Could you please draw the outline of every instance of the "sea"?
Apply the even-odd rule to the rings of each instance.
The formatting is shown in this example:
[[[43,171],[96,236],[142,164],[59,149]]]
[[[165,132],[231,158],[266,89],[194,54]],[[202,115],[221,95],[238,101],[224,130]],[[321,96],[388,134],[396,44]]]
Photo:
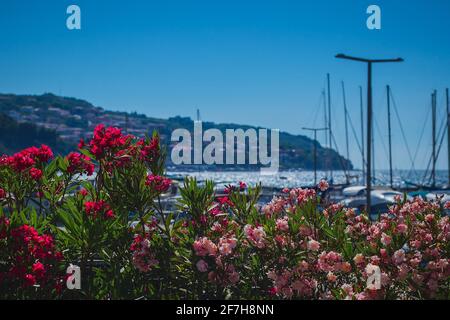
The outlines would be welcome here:
[[[260,183],[265,187],[280,188],[309,187],[314,185],[314,172],[307,170],[298,170],[280,171],[276,174],[272,175],[263,175],[258,171],[205,171],[168,171],[167,175],[175,179],[183,179],[185,176],[196,177],[198,181],[213,180],[218,186],[232,184],[242,181],[250,185],[254,185]],[[423,170],[412,171],[404,170],[397,170],[393,172],[393,185],[397,188],[405,188],[412,184],[421,185],[431,185],[430,172]],[[364,183],[362,171],[351,171],[346,173],[343,171],[317,171],[317,181],[324,179],[331,181],[335,184],[342,184],[347,182],[347,176],[351,185],[359,185]],[[375,185],[384,186],[390,185],[390,175],[389,170],[377,170],[375,173]],[[448,187],[448,171],[439,169],[436,173],[436,186]]]

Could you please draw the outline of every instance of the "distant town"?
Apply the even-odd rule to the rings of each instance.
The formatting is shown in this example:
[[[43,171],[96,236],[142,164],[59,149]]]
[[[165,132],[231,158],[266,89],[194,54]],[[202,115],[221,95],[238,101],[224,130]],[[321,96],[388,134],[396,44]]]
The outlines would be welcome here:
[[[10,132],[2,133],[0,128],[0,153],[10,153],[32,144],[41,143],[46,143],[50,145],[57,151],[65,152],[69,149],[75,149],[80,139],[89,137],[92,133],[95,126],[101,123],[107,126],[113,126],[121,128],[124,132],[139,137],[152,134],[155,129],[160,136],[162,142],[169,148],[176,144],[170,141],[172,131],[179,128],[185,128],[192,131],[194,122],[191,118],[178,116],[167,119],[152,118],[142,114],[111,111],[101,108],[83,100],[57,96],[49,93],[41,95],[26,95],[0,94],[0,115],[10,118],[3,121],[11,126],[11,122],[16,123],[16,128],[23,126],[33,126],[42,136],[42,131],[46,130],[44,136],[52,136],[53,142],[46,141],[41,138],[29,137],[29,142],[25,139],[28,133],[22,129],[15,135]],[[353,167],[350,161],[341,156],[335,151],[324,147],[305,136],[291,134],[284,132],[280,132],[280,169],[313,169],[313,148],[316,143],[318,160],[317,169],[342,169],[351,170]],[[229,124],[217,124],[210,122],[203,122],[204,130],[214,127],[224,132],[229,128],[236,129],[237,125]],[[255,127],[239,125],[244,130]],[[14,139],[21,139],[21,144],[15,143]],[[167,165],[171,165],[169,158]],[[248,165],[242,168],[249,169]]]

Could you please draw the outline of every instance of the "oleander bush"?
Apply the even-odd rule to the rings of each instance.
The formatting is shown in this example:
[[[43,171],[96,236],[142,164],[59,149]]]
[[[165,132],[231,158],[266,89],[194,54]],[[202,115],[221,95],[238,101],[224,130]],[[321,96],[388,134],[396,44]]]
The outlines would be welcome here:
[[[364,213],[357,216],[353,210],[321,200],[320,193],[328,188],[324,180],[314,189],[284,189],[281,195],[262,207],[257,204],[261,189],[259,185],[251,187],[242,182],[227,187],[225,196],[214,195],[214,184],[210,181],[200,185],[195,179],[186,178],[180,189],[181,197],[176,212],[164,212],[161,197],[171,188],[172,181],[164,175],[164,150],[160,147],[158,134],[142,139],[122,134],[120,129],[98,125],[90,142],[80,141],[79,152],[73,152],[64,157],[55,157],[47,146],[29,148],[11,156],[1,156],[0,162],[0,298],[5,299],[355,299],[450,299],[450,221],[439,201],[426,202],[418,197],[411,201],[400,197],[378,221],[372,222]],[[81,271],[81,290],[68,290],[66,269],[71,264],[79,266]],[[380,287],[374,286],[368,279],[376,266],[380,271]]]

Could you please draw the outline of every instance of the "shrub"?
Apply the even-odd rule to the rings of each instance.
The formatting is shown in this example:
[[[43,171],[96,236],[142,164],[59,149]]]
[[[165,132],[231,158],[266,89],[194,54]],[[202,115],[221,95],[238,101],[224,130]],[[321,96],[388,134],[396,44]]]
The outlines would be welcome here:
[[[248,186],[242,182],[226,187],[227,196],[217,197],[211,180],[200,186],[194,178],[186,178],[180,190],[181,198],[176,212],[165,212],[161,203],[162,194],[170,189],[172,181],[164,176],[164,150],[160,147],[158,134],[142,139],[122,134],[121,129],[101,126],[95,129],[93,139],[79,144],[79,152],[72,152],[66,157],[54,157],[49,147],[30,148],[11,156],[2,156],[0,162],[0,298],[17,299],[59,298],[64,299],[292,299],[449,299],[449,251],[450,223],[438,201],[427,202],[417,198],[413,200],[400,199],[374,223],[364,214],[358,215],[351,209],[321,202],[320,193],[329,186],[323,181],[314,189],[283,189],[283,193],[261,208],[258,204],[261,186]],[[81,267],[81,290],[67,290],[65,269],[72,263]],[[381,270],[381,286],[378,290],[366,284],[374,265]]]

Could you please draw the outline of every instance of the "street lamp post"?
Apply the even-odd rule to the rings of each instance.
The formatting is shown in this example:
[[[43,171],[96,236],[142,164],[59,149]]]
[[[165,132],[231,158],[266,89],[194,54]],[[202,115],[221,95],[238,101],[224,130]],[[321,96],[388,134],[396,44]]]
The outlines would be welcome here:
[[[335,57],[337,58],[350,60],[367,63],[368,71],[367,75],[368,79],[367,90],[367,151],[366,186],[366,206],[367,214],[370,215],[371,207],[371,189],[372,179],[371,175],[372,139],[372,64],[377,63],[400,62],[405,61],[401,58],[391,59],[368,59],[349,56],[342,54],[337,54]]]
[[[316,148],[317,140],[317,131],[321,131],[328,130],[328,128],[308,128],[304,127],[303,130],[313,131],[314,133],[313,153],[314,165],[314,185],[317,185],[317,146]]]

